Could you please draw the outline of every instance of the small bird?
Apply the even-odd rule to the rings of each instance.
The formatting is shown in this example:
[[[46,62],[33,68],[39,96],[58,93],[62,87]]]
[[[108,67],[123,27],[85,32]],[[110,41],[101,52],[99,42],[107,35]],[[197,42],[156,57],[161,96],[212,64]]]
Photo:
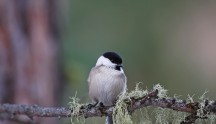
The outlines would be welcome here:
[[[127,83],[127,79],[123,70],[122,65],[122,60],[120,56],[117,53],[113,52],[106,52],[101,56],[99,57],[96,63],[95,67],[92,68],[89,74],[88,80],[89,90],[89,96],[91,100],[96,104],[94,105],[100,105],[109,106],[114,105],[118,97],[121,93],[125,93],[127,88],[126,81]],[[106,119],[106,124],[113,124],[112,116],[107,116]]]

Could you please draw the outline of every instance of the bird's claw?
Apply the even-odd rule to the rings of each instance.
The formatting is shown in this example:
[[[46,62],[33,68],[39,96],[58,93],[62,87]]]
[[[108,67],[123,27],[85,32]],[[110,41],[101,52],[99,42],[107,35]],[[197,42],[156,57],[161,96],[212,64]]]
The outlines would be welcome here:
[[[96,103],[90,104],[92,103],[88,104],[86,107],[88,111],[89,110],[94,107],[97,106],[98,103]]]

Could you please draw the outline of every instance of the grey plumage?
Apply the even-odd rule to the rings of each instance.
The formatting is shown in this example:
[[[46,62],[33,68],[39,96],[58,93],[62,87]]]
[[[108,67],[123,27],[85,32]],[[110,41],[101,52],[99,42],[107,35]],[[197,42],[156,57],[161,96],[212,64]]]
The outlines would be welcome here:
[[[97,66],[93,68],[92,68],[91,72],[90,72],[88,80],[89,88],[89,93],[90,99],[94,101],[94,102],[103,103],[104,106],[110,106],[114,104],[117,99],[118,95],[126,90],[126,78],[125,74],[117,70],[104,66]]]
[[[122,60],[121,59],[116,53],[110,52],[108,52],[104,54],[105,56],[106,57],[102,56],[97,60],[96,66],[92,68],[89,74],[88,80],[89,90],[89,96],[91,100],[95,103],[101,103],[105,106],[109,106],[114,105],[117,99],[120,94],[125,92],[127,87],[126,82],[126,77],[122,68],[121,65]],[[107,116],[106,122],[107,124],[111,124],[113,123],[112,118],[112,116]]]

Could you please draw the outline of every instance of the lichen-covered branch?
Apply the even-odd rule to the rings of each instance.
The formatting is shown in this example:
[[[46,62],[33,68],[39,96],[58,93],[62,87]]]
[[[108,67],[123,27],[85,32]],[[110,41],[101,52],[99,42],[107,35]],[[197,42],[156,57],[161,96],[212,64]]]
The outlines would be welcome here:
[[[34,105],[27,105],[7,104],[0,104],[0,117],[2,113],[7,113],[13,115],[25,115],[29,117],[30,118],[37,116],[38,117],[59,117],[83,116],[86,118],[100,116],[111,115],[114,109],[114,106],[106,107],[102,106],[88,107],[91,105],[82,105],[79,109],[78,113],[76,115],[72,115],[73,111],[69,108],[65,107],[45,107]],[[152,106],[171,109],[178,111],[190,113],[193,115],[186,118],[188,122],[191,121],[195,122],[196,119],[200,117],[194,115],[200,108],[200,103],[198,102],[188,103],[184,100],[180,100],[169,98],[161,98],[157,95],[159,91],[157,89],[152,91],[141,97],[136,98],[134,97],[128,98],[130,99],[125,99],[125,102],[128,106],[128,111],[132,113],[134,111],[141,108],[148,106]],[[211,113],[216,114],[216,102],[210,102],[206,100],[204,107],[202,109],[206,115]],[[190,120],[190,118],[192,119],[194,120]]]

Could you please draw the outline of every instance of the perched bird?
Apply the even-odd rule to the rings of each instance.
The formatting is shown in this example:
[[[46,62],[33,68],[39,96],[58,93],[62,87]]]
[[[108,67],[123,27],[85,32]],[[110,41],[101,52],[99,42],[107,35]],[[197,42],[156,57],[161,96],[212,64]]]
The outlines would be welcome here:
[[[95,105],[101,104],[105,106],[109,106],[114,105],[117,99],[120,94],[125,92],[127,87],[126,82],[127,81],[126,77],[122,68],[122,60],[120,56],[117,53],[113,52],[106,52],[101,56],[99,57],[96,63],[95,67],[92,68],[89,74],[88,80],[89,90],[89,96],[91,100],[95,103]],[[106,124],[111,124],[113,123],[112,116],[107,116],[106,119]]]

